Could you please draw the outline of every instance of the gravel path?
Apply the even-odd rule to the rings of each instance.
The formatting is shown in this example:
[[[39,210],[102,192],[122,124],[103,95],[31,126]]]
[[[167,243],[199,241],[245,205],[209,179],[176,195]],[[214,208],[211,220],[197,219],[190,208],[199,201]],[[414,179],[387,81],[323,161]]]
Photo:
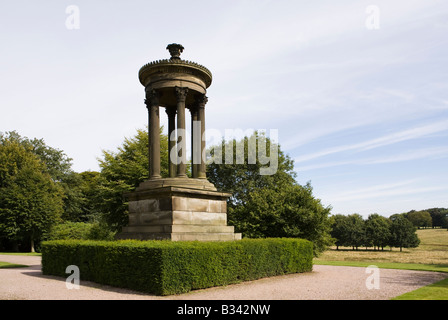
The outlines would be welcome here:
[[[186,294],[163,297],[139,293],[134,291],[106,286],[82,280],[82,273],[80,289],[66,289],[65,278],[41,275],[41,256],[26,256],[0,255],[0,261],[29,265],[25,268],[0,269],[0,299],[35,300],[162,300],[170,299],[186,300],[259,300],[378,300],[389,299],[448,277],[446,273],[385,269],[379,269],[379,289],[368,289],[366,285],[373,273],[366,273],[366,268],[354,267],[328,266],[314,265],[313,272],[298,274],[294,274],[261,279],[238,284],[193,291]]]

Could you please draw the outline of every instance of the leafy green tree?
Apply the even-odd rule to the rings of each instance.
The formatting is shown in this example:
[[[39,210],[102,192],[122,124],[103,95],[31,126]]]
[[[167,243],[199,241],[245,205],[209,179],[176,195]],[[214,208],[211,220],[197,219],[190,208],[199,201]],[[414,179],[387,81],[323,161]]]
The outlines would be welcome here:
[[[348,246],[350,245],[349,238],[349,220],[348,216],[340,214],[338,214],[331,217],[332,225],[331,235],[335,240],[335,244],[337,247],[337,251],[339,248],[339,246]]]
[[[98,196],[98,190],[100,178],[100,173],[95,171],[85,171],[78,174],[80,176],[81,180],[79,187],[83,197],[82,206],[82,212],[81,221],[101,221],[101,215],[98,208],[101,201]]]
[[[392,222],[391,227],[391,246],[399,247],[401,252],[403,247],[406,248],[411,248],[418,247],[420,241],[416,233],[416,227],[402,214],[392,215],[391,218]]]
[[[0,141],[7,139],[18,143],[36,155],[45,165],[46,171],[54,181],[62,188],[63,192],[64,211],[62,215],[62,219],[70,221],[84,221],[83,215],[85,215],[83,208],[84,197],[80,188],[82,181],[81,177],[71,169],[72,163],[72,159],[67,156],[64,152],[58,149],[48,146],[43,139],[30,139],[22,136],[15,131],[0,133]]]
[[[263,237],[299,237],[313,241],[316,256],[332,244],[329,215],[331,208],[322,206],[320,200],[313,198],[311,185],[300,186],[295,181],[295,174],[293,170],[293,161],[276,146],[272,150],[278,150],[278,160],[276,173],[266,175],[260,174],[262,168],[267,166],[257,158],[255,162],[250,160],[250,149],[249,140],[254,139],[261,139],[257,132],[254,136],[246,137],[239,141],[222,142],[220,146],[213,148],[220,152],[226,161],[222,164],[214,162],[208,164],[207,171],[209,180],[221,191],[230,192],[232,196],[228,203],[228,222],[246,237],[256,238]],[[266,149],[271,150],[271,142],[269,138],[261,137],[266,145]],[[233,161],[229,161],[230,156],[225,153],[232,149]],[[237,147],[244,151],[238,159]],[[213,156],[217,155],[210,152]]]
[[[99,160],[101,169],[98,179],[98,208],[104,219],[114,231],[120,231],[122,227],[128,223],[128,205],[126,201],[123,197],[123,193],[133,191],[142,182],[148,178],[149,172],[149,166],[148,135],[147,131],[139,129],[134,137],[125,139],[122,145],[115,151],[103,151],[103,158]],[[162,134],[162,128],[160,135],[161,145],[161,174],[164,178],[168,176],[168,142],[167,135]]]
[[[98,196],[99,178],[100,174],[99,172],[89,171],[78,173],[71,171],[65,175],[63,182],[61,185],[64,190],[64,213],[62,217],[64,221],[80,222],[97,221],[101,220],[101,216],[98,209],[98,204],[100,200]]]
[[[432,227],[432,219],[430,213],[427,211],[418,211],[412,210],[406,214],[407,219],[412,222],[413,225],[418,228],[427,227]]]
[[[260,162],[257,157],[253,162],[250,158],[250,140],[259,138],[259,134],[256,131],[253,136],[244,138],[240,141],[232,140],[228,142],[222,141],[221,145],[211,147],[209,152],[212,157],[216,157],[216,151],[220,153],[219,158],[226,159],[223,163],[213,162],[207,164],[207,178],[220,190],[233,194],[228,203],[229,211],[229,221],[233,224],[244,218],[238,215],[236,208],[245,205],[251,193],[264,188],[274,189],[279,186],[295,184],[296,173],[294,171],[293,161],[277,147],[278,152],[277,161],[277,169],[275,173],[271,175],[261,175],[260,170],[267,166]],[[267,149],[271,150],[270,139],[266,139]],[[232,150],[232,155],[226,154],[228,150]],[[239,147],[242,152],[237,152]],[[259,151],[257,147],[255,154]]]
[[[365,234],[365,223],[361,215],[357,214],[350,214],[352,215],[348,215],[348,224],[347,222],[348,227],[347,244],[353,247],[354,250],[354,248],[358,249],[359,246],[365,245],[366,241]]]
[[[242,232],[245,237],[255,238],[274,237],[294,237],[306,239],[313,242],[316,255],[325,250],[328,246],[332,244],[332,239],[330,235],[330,225],[328,217],[331,208],[324,208],[318,199],[315,199],[312,194],[312,189],[310,185],[302,186],[295,184],[291,185],[285,185],[274,188],[264,188],[255,190],[249,194],[244,206],[240,205],[228,211],[234,214],[235,227]]]
[[[63,210],[63,193],[61,187],[51,178],[46,166],[30,147],[25,146],[15,139],[2,136],[0,140],[0,238],[6,238],[16,243],[21,242],[28,241],[33,252],[35,241],[40,239],[43,233],[47,232],[53,224],[59,221]]]
[[[66,240],[70,239],[87,240],[113,240],[114,233],[109,230],[105,225],[98,222],[75,222],[68,221],[61,223],[54,226],[51,229],[46,235],[46,240]]]
[[[366,243],[371,243],[375,249],[375,245],[379,250],[380,246],[383,249],[385,245],[386,247],[390,242],[391,232],[390,234],[391,221],[387,218],[379,215],[375,213],[376,214],[371,214],[365,222]]]
[[[43,139],[30,139],[26,137],[23,137],[15,131],[10,131],[12,132],[0,133],[0,141],[7,140],[17,142],[38,156],[45,165],[47,171],[53,180],[58,182],[63,180],[66,174],[71,173],[72,159],[67,156],[64,152],[58,149],[48,146]]]
[[[442,208],[431,208],[431,209],[424,210],[428,212],[429,212],[431,216],[432,220],[432,228],[437,227],[448,228],[448,209]]]
[[[62,217],[63,221],[83,221],[83,207],[84,197],[80,188],[82,180],[79,174],[73,171],[69,171],[64,175],[59,183],[63,191],[64,195],[63,199],[64,201],[64,211]]]

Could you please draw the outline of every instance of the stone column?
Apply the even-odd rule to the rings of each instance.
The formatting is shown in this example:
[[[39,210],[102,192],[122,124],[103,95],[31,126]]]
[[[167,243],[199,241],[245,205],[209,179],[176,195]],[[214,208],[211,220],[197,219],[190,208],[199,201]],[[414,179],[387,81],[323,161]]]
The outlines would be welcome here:
[[[159,108],[159,97],[157,91],[153,90],[147,93],[147,98],[144,103],[147,105],[149,117],[148,135],[149,141],[149,179],[157,179],[161,178],[160,171],[160,131]]]
[[[192,178],[198,178],[198,172],[200,160],[200,140],[197,138],[200,134],[198,123],[198,109],[196,104],[190,108],[191,116],[191,158]]]
[[[201,155],[200,164],[198,170],[198,178],[205,179],[206,179],[206,174],[205,151],[205,147],[206,149],[205,140],[205,105],[208,101],[208,100],[207,96],[203,95],[198,101],[198,121],[200,121],[200,139],[200,146]]]
[[[177,170],[176,163],[171,160],[171,153],[178,155],[177,154],[176,140],[171,140],[171,137],[175,136],[175,132],[176,128],[175,123],[176,111],[176,107],[167,107],[166,110],[165,110],[168,116],[168,153],[169,173],[169,177],[172,178],[176,177]]]
[[[175,90],[177,98],[177,130],[178,158],[179,162],[177,165],[177,177],[183,178],[187,177],[186,172],[186,142],[185,137],[186,133],[185,131],[186,127],[185,118],[185,105],[186,97],[188,92],[188,88],[176,87]]]

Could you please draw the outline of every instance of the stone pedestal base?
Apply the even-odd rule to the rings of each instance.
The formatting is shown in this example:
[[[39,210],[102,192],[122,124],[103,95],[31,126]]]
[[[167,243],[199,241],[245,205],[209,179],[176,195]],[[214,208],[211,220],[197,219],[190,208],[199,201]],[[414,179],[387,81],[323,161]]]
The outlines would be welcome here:
[[[154,239],[161,240],[165,239],[176,241],[213,241],[236,240],[241,239],[241,233],[234,233],[234,226],[227,226],[227,198],[231,196],[230,194],[218,192],[214,186],[205,179],[169,178],[144,181],[134,192],[125,195],[129,201],[129,225],[123,228],[123,232],[117,235],[117,239],[132,239],[147,240]]]

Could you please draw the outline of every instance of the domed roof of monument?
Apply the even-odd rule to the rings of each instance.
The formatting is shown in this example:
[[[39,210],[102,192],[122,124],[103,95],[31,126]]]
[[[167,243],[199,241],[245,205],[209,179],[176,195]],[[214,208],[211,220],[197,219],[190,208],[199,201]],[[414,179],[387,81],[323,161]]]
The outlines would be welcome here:
[[[185,81],[192,77],[200,79],[205,84],[205,88],[207,88],[211,85],[212,79],[212,74],[207,68],[197,63],[181,59],[180,56],[184,49],[184,47],[180,44],[173,43],[168,45],[166,49],[170,51],[171,58],[153,61],[146,64],[139,70],[139,80],[145,87],[151,84],[155,80],[170,74],[176,74],[183,79],[183,75],[185,75]]]

